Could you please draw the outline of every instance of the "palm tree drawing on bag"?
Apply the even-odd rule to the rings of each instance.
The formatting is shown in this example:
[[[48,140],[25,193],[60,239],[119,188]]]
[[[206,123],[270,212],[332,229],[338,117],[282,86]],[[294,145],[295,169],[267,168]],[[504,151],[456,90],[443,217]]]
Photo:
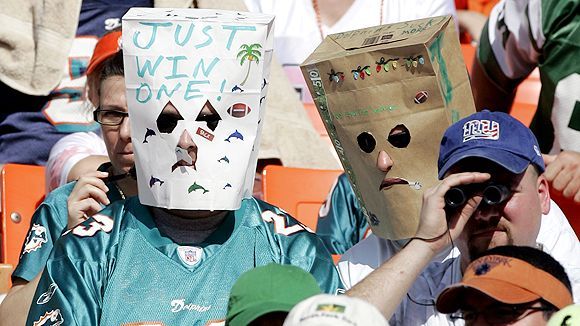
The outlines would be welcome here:
[[[239,84],[243,86],[247,80],[249,76],[250,70],[252,65],[250,64],[253,62],[259,63],[259,60],[261,56],[261,52],[257,49],[261,49],[262,47],[260,44],[256,43],[251,45],[245,44],[241,45],[240,50],[237,55],[237,58],[240,59],[240,65],[243,65],[246,60],[248,60],[248,70],[244,79],[244,80]]]

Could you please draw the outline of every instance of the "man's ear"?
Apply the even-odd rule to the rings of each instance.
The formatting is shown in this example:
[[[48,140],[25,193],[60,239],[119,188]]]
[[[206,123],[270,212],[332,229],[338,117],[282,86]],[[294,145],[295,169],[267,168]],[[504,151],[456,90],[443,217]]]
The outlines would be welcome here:
[[[547,180],[542,173],[538,178],[537,181],[538,196],[539,196],[541,208],[544,215],[549,213],[550,209],[550,200],[549,185]]]

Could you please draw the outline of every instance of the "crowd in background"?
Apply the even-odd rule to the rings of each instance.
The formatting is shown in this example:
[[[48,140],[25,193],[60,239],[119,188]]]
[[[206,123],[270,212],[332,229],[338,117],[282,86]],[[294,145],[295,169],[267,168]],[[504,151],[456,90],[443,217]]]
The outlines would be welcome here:
[[[290,1],[258,0],[197,1],[180,0],[83,1],[48,1],[42,4],[27,0],[28,11],[6,0],[0,13],[7,23],[0,27],[0,92],[8,101],[0,111],[0,164],[16,163],[46,166],[47,195],[32,217],[30,233],[12,277],[12,287],[0,306],[0,325],[56,323],[85,325],[142,322],[153,325],[203,323],[239,325],[411,325],[548,324],[579,323],[580,269],[580,242],[569,222],[580,217],[568,213],[580,208],[580,68],[575,57],[580,53],[580,1],[444,0],[294,0]],[[329,169],[341,167],[333,147],[315,131],[304,107],[314,103],[299,66],[328,35],[362,28],[451,14],[461,43],[477,47],[470,76],[477,112],[454,123],[440,137],[437,167],[437,185],[424,191],[417,230],[407,237],[387,240],[372,233],[373,220],[357,199],[357,179],[345,172],[337,179],[320,211],[316,235],[277,207],[262,201],[261,174],[266,165]],[[253,187],[236,208],[171,207],[143,201],[143,188],[164,184],[159,178],[136,182],[136,165],[141,164],[133,152],[157,134],[132,135],[130,109],[127,98],[121,18],[131,7],[216,8],[274,15],[272,68],[261,89],[267,94],[261,144],[244,180],[253,178]],[[537,68],[542,83],[536,112],[529,128],[510,115],[517,87]],[[171,172],[197,168],[199,143],[185,131],[175,136],[177,161]],[[182,126],[183,111],[171,102],[160,111],[155,130],[171,136],[175,126]],[[402,167],[385,148],[373,151],[374,169],[386,180],[394,166]],[[466,126],[484,122],[497,124],[498,135],[473,142],[466,138]],[[205,105],[199,114],[209,129],[215,112]],[[452,208],[447,196],[450,191],[460,191],[465,200]],[[572,210],[561,211],[549,194],[557,194]],[[33,234],[43,234],[43,240],[31,248]],[[336,266],[329,254],[343,255]],[[208,192],[199,184],[188,191]],[[499,191],[499,199],[492,198],[488,191]],[[423,153],[411,153],[421,160]]]

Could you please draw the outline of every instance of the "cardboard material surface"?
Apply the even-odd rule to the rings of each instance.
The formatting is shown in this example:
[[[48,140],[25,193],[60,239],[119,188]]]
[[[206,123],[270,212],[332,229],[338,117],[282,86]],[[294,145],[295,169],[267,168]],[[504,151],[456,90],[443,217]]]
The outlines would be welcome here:
[[[423,192],[437,182],[437,159],[440,141],[444,131],[451,123],[475,112],[469,81],[452,17],[442,16],[329,35],[323,42],[306,60],[301,67],[322,119],[374,233],[381,237],[394,240],[412,237],[417,227]],[[377,159],[383,150],[394,164],[388,172],[377,169]],[[386,182],[392,185],[380,189]]]

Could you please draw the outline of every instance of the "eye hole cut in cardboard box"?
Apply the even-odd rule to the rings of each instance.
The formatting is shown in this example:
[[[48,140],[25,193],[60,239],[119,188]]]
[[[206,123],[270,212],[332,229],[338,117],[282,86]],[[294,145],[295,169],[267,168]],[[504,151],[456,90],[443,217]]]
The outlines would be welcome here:
[[[373,232],[383,238],[395,240],[413,237],[417,229],[423,192],[437,183],[437,160],[440,142],[445,129],[454,122],[475,112],[475,108],[468,77],[452,16],[442,16],[385,25],[329,35],[301,66],[302,71],[321,117]],[[393,164],[377,166],[379,155],[382,161]]]

